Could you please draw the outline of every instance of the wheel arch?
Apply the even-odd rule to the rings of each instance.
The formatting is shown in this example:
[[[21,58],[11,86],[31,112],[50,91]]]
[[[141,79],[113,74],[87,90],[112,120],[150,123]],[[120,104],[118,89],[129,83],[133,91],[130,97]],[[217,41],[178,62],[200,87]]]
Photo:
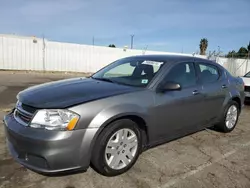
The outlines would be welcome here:
[[[239,111],[241,112],[241,103],[242,105],[240,97],[236,96],[234,98],[233,96],[231,100],[237,102],[239,107]]]
[[[240,91],[236,90],[230,90],[229,94],[229,98],[228,102],[233,101],[237,102],[239,106],[239,111],[241,112],[243,106],[242,106],[244,102],[243,100],[242,102],[242,96]]]
[[[124,119],[128,119],[136,123],[141,132],[142,136],[142,151],[146,149],[149,141],[148,132],[147,124],[145,119],[136,113],[125,113],[121,114],[114,116],[106,121],[105,122],[104,124],[100,126],[93,139],[91,145],[90,150],[91,148],[91,157],[93,152],[93,151],[96,141],[98,137],[104,129],[106,127],[112,123],[118,120]]]
[[[147,147],[149,139],[148,134],[148,129],[146,121],[140,116],[138,115],[131,115],[127,114],[129,115],[125,115],[118,117],[112,121],[110,122],[109,123],[109,124],[115,121],[122,119],[128,119],[136,123],[141,132],[142,140],[142,148],[145,149]],[[106,126],[108,126],[107,124]]]

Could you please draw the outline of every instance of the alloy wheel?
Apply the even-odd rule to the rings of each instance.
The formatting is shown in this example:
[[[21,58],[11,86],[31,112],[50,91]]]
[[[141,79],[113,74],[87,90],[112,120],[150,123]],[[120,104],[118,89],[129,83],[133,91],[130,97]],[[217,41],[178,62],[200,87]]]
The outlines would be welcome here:
[[[110,168],[115,170],[119,170],[126,167],[134,158],[136,154],[138,147],[138,140],[137,136],[133,130],[129,129],[125,128],[127,129],[121,129],[116,132],[112,135],[107,143],[105,151],[105,159],[107,164]]]
[[[238,114],[238,110],[236,106],[234,105],[230,106],[230,107],[227,112],[225,123],[228,129],[232,129],[235,125],[237,120]]]

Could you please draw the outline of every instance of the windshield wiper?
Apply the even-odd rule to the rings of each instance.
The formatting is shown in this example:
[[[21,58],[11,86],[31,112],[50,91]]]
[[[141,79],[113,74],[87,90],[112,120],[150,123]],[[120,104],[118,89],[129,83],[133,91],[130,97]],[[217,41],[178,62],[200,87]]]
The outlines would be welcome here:
[[[128,84],[115,81],[112,80],[107,78],[99,78],[90,76],[90,78],[97,80],[104,81],[117,84],[121,85],[132,86],[131,84]]]
[[[116,83],[110,79],[106,78],[101,78],[91,77],[92,79],[101,80],[99,81],[104,81],[114,83]]]

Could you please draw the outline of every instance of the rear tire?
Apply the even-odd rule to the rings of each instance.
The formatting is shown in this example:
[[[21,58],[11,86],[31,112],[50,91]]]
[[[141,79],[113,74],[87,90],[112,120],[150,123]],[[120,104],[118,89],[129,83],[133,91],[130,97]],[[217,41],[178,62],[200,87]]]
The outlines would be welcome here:
[[[96,140],[92,155],[91,162],[93,169],[99,173],[105,176],[114,176],[119,175],[129,170],[134,164],[138,158],[142,148],[141,133],[136,123],[128,119],[122,119],[116,121],[105,127]]]
[[[239,105],[238,103],[234,101],[230,101],[228,105],[227,106],[224,111],[223,116],[220,121],[216,126],[215,124],[215,128],[222,132],[226,133],[230,132],[236,127],[238,120],[240,110],[239,109]]]

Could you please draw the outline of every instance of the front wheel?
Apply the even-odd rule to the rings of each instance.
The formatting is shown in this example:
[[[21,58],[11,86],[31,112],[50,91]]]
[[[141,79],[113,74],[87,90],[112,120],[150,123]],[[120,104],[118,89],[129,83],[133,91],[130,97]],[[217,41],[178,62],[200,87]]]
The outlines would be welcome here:
[[[115,176],[124,173],[132,167],[136,161],[140,153],[141,149],[141,136],[140,131],[136,123],[128,119],[123,119],[114,122],[104,128],[104,129],[97,138],[91,160],[92,166],[95,170],[103,175],[108,176]]]
[[[237,102],[233,101],[231,101],[227,106],[224,113],[222,118],[221,119],[220,123],[215,126],[217,128],[221,131],[227,133],[227,132],[231,132],[235,127],[238,121],[239,113],[239,106]]]

